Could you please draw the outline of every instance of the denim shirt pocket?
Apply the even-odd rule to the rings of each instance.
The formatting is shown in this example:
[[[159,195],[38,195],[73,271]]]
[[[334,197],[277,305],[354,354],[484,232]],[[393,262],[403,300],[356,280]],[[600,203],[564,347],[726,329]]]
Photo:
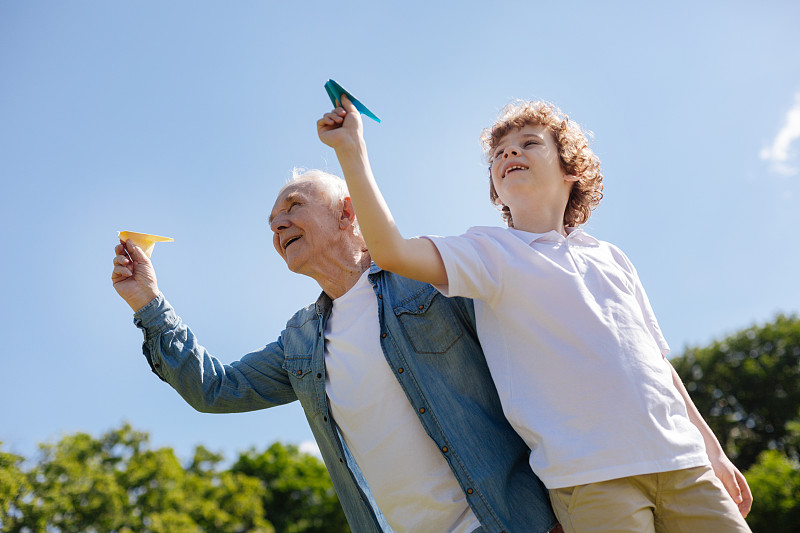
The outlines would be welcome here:
[[[444,354],[460,339],[464,332],[452,309],[450,300],[442,295],[432,286],[427,287],[393,308],[406,339],[416,353],[423,354]]]
[[[311,409],[314,413],[319,410],[317,403],[314,399],[315,389],[315,384],[312,375],[312,355],[287,355],[282,366],[287,373],[298,398],[301,402],[306,410]]]

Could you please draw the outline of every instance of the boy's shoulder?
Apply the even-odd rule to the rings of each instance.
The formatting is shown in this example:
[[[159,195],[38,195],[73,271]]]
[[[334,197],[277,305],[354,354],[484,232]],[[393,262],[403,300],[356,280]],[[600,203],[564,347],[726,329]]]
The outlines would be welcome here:
[[[620,247],[610,242],[598,239],[593,237],[600,247],[606,249],[616,262],[617,263],[628,271],[635,271],[635,268],[630,260]]]
[[[508,239],[509,237],[513,237],[513,232],[511,228],[498,226],[472,226],[461,236],[467,236],[487,238],[494,240],[499,240]]]

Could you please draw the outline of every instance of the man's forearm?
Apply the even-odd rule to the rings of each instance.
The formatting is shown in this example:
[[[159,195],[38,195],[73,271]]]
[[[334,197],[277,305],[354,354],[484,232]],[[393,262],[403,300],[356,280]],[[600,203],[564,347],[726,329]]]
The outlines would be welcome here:
[[[169,304],[162,296],[135,315],[135,322],[145,333],[144,354],[150,363],[152,370],[163,380],[169,383],[193,408],[201,412],[225,413],[251,411],[293,401],[296,397],[286,374],[282,368],[283,356],[279,344],[273,343],[256,352],[246,355],[239,361],[226,365],[212,355],[199,343],[191,330],[180,319]]]

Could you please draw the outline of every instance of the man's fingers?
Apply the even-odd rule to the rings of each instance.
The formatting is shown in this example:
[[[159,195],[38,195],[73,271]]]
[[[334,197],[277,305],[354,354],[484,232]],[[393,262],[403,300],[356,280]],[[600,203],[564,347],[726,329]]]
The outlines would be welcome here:
[[[126,243],[126,249],[130,257],[133,261],[138,262],[144,263],[149,262],[149,259],[142,249],[136,245],[129,239]]]
[[[116,283],[118,281],[129,278],[134,275],[131,269],[125,266],[118,265],[113,268],[112,274],[112,281]]]

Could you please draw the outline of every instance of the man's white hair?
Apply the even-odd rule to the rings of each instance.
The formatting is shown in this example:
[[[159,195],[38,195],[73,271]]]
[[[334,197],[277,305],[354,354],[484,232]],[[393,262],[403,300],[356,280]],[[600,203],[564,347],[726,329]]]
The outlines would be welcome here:
[[[330,202],[330,208],[334,210],[338,209],[345,198],[349,197],[349,191],[345,180],[335,175],[316,169],[305,169],[296,167],[292,169],[292,175],[279,193],[283,191],[288,186],[297,183],[307,181],[313,181],[322,185],[321,190],[328,198]]]

